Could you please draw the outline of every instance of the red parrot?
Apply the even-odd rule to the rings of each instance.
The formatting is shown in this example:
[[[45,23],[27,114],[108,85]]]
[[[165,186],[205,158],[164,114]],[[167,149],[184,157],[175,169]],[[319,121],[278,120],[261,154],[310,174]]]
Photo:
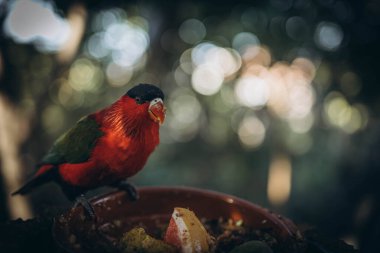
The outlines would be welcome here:
[[[164,122],[166,109],[163,103],[164,94],[158,87],[148,84],[139,84],[128,91],[125,95],[108,107],[82,118],[70,129],[60,137],[56,141],[38,166],[38,170],[30,181],[12,194],[25,194],[38,186],[50,181],[58,183],[68,199],[73,200],[87,191],[94,188],[107,185],[114,186],[126,190],[131,194],[137,194],[136,190],[123,180],[134,175],[143,168],[149,156],[159,143],[159,126]]]

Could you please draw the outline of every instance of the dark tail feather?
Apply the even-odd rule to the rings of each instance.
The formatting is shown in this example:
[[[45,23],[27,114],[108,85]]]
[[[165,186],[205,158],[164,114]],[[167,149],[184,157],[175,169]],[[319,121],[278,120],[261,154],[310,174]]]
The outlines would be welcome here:
[[[47,170],[43,172],[45,173],[38,173],[31,179],[27,182],[20,188],[11,194],[13,196],[19,194],[23,195],[28,193],[35,188],[54,179],[54,172],[55,172],[54,168],[50,168]]]

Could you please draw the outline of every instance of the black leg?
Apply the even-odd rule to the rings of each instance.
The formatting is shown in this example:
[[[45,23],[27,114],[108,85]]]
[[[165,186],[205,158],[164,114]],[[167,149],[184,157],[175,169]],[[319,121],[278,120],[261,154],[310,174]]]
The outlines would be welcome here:
[[[84,209],[87,216],[93,220],[96,220],[96,214],[94,208],[85,197],[83,194],[80,194],[76,199],[74,207],[79,206],[77,205],[82,205]]]
[[[118,188],[120,190],[127,192],[127,193],[132,201],[135,201],[139,199],[139,195],[137,190],[135,186],[132,184],[126,181],[122,181],[115,184],[114,187]]]

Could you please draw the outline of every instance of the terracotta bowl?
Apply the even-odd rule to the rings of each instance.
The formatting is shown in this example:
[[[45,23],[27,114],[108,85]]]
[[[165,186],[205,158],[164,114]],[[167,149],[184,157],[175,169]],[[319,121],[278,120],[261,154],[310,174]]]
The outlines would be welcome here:
[[[139,189],[140,199],[134,202],[129,200],[125,192],[117,191],[95,198],[90,201],[94,207],[97,217],[96,226],[102,226],[102,224],[117,223],[120,231],[115,231],[115,233],[121,233],[142,224],[147,228],[148,232],[156,229],[158,220],[164,224],[168,224],[172,212],[174,207],[185,207],[191,209],[199,217],[210,219],[216,219],[220,217],[226,218],[230,218],[235,221],[243,220],[245,225],[255,228],[266,228],[271,229],[279,241],[283,241],[288,243],[295,242],[301,238],[300,233],[296,226],[288,219],[274,213],[257,205],[230,195],[207,190],[185,187],[143,187]],[[80,206],[72,209],[55,219],[53,230],[53,234],[58,244],[69,252],[78,253],[87,252],[79,246],[82,236],[90,226],[94,227],[93,222],[86,219],[82,207]]]

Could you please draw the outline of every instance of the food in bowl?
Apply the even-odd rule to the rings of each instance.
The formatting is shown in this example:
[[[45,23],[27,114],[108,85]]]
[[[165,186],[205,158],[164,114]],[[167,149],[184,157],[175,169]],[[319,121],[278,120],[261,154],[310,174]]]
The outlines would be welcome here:
[[[122,235],[121,239],[115,245],[115,252],[131,253],[135,252],[140,253],[213,253],[230,252],[234,253],[245,252],[273,252],[272,247],[277,250],[278,242],[270,234],[263,231],[248,229],[245,228],[241,220],[235,223],[231,220],[227,220],[220,219],[201,222],[191,210],[185,208],[175,207],[168,226],[168,228],[160,233],[164,237],[158,239],[148,235],[143,227],[136,227]]]
[[[101,252],[122,252],[118,246],[124,234],[135,228],[143,229],[145,234],[157,240],[163,241],[173,213],[176,207],[182,207],[191,211],[200,221],[209,235],[215,240],[215,244],[209,248],[215,252],[229,252],[235,249],[238,244],[247,247],[246,243],[253,241],[247,245],[251,247],[254,243],[258,248],[264,249],[269,247],[273,252],[301,252],[303,240],[301,235],[295,225],[287,219],[251,203],[229,195],[206,190],[183,187],[146,187],[139,189],[140,199],[134,202],[129,200],[124,192],[114,192],[91,200],[97,215],[97,221],[88,219],[80,206],[70,210],[56,219],[54,224],[53,233],[57,241],[66,251],[74,253]]]
[[[208,233],[203,225],[197,217],[191,210],[184,208],[176,207],[173,212],[167,229],[166,230],[164,238],[164,241],[176,247],[179,251],[183,253],[202,252],[210,252],[213,245],[213,240],[212,236]]]

